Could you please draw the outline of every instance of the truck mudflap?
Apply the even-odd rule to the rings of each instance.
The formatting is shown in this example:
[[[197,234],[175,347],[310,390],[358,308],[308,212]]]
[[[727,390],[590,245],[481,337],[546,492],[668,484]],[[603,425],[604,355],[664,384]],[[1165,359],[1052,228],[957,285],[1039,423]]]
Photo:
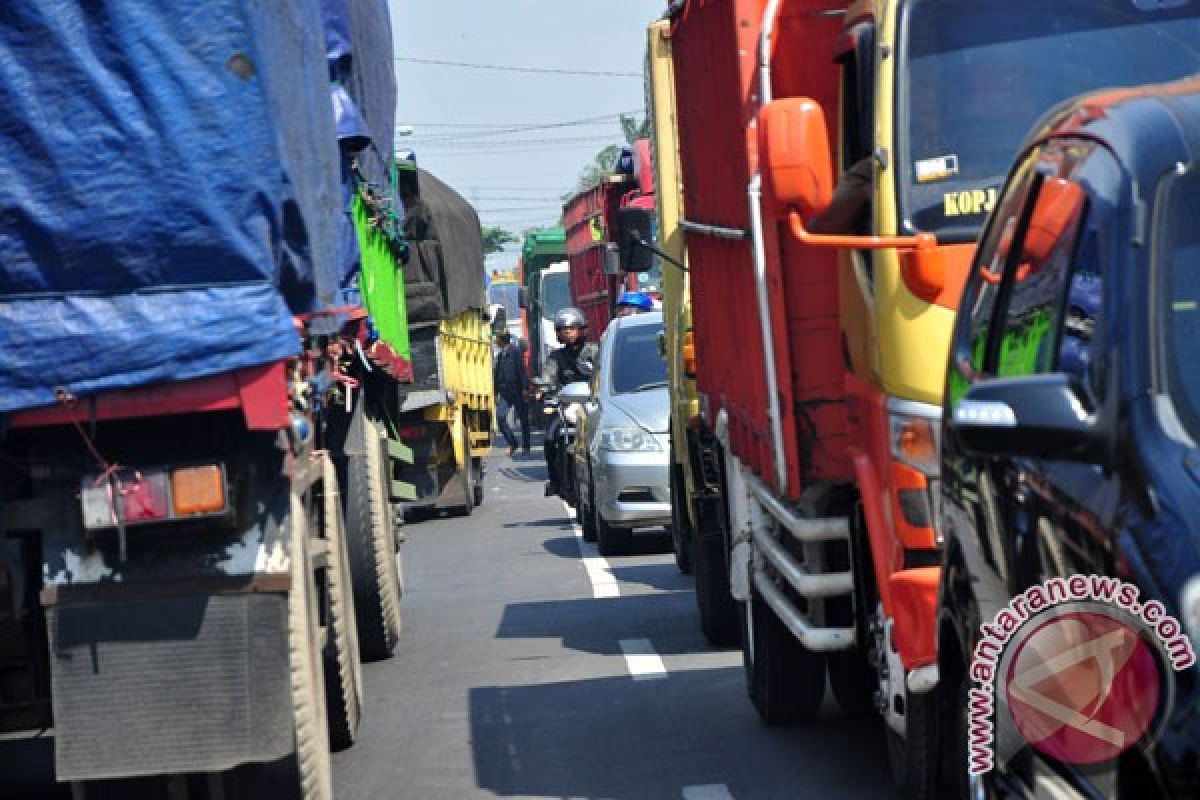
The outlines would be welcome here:
[[[115,535],[104,532],[85,534],[78,514],[70,511],[77,501],[68,483],[42,496],[35,505],[57,511],[42,529],[43,585],[41,596],[48,632],[57,777],[64,782],[158,774],[217,772],[245,763],[277,761],[293,752],[292,698],[289,676],[287,594],[291,586],[292,494],[303,495],[321,473],[324,452],[312,452],[291,462],[279,447],[256,447],[248,479],[235,486],[241,512],[230,527],[182,523],[131,529],[125,559],[121,558]]]
[[[249,762],[270,762],[287,756],[294,750],[287,641],[287,603],[285,593],[219,595],[186,595],[52,606],[46,612],[50,643],[57,779],[61,781],[92,780],[154,774],[216,772]]]

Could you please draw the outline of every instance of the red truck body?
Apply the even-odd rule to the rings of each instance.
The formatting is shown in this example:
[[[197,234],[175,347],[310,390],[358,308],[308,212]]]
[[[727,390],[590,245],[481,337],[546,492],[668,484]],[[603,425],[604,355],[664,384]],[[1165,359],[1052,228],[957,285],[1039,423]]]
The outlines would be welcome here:
[[[618,210],[627,207],[654,210],[653,168],[649,140],[641,138],[633,146],[634,175],[616,174],[607,177],[594,186],[571,197],[564,206],[563,223],[566,231],[572,302],[583,311],[588,322],[588,339],[597,342],[613,316],[613,307],[622,291],[637,289],[636,276],[625,272],[625,265],[621,264],[619,274],[608,274],[605,269],[606,251],[616,244]]]
[[[622,276],[607,273],[605,267],[606,250],[616,230],[616,214],[624,194],[631,186],[629,179],[624,175],[608,177],[592,187],[578,193],[568,200],[564,207],[563,221],[566,232],[572,301],[584,314],[587,320],[589,341],[597,341],[612,318],[612,307],[622,287]]]
[[[750,226],[747,184],[758,168],[757,140],[748,124],[758,112],[757,64],[758,38],[766,0],[693,0],[676,21],[672,36],[686,220],[746,232]],[[764,241],[788,479],[786,496],[794,500],[814,481],[850,481],[853,474],[847,458],[842,352],[838,314],[836,250],[805,248],[787,234],[786,227],[767,217]],[[731,451],[773,488],[779,489],[774,474],[767,388],[751,240],[690,233],[687,238],[697,357],[697,385],[710,429],[722,409],[726,413]],[[785,5],[775,32],[772,62],[776,97],[808,96],[832,111],[837,109],[838,71],[832,50],[842,18],[816,13],[833,5],[826,1],[798,0]]]

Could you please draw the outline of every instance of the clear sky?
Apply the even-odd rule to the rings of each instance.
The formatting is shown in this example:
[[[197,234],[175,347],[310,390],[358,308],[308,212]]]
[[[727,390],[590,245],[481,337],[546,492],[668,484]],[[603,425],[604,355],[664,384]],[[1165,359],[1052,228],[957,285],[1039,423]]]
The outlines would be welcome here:
[[[415,150],[418,163],[454,187],[477,207],[484,225],[499,225],[516,231],[558,221],[561,193],[573,188],[580,172],[603,145],[623,142],[617,112],[644,113],[644,84],[640,77],[598,77],[483,70],[397,61],[398,99],[397,124],[413,126],[413,136],[397,138],[397,147]],[[555,69],[642,73],[648,24],[664,12],[667,0],[389,0],[396,57]],[[575,121],[614,114],[594,123],[505,133],[506,127]],[[498,264],[516,260],[511,256],[500,256]]]

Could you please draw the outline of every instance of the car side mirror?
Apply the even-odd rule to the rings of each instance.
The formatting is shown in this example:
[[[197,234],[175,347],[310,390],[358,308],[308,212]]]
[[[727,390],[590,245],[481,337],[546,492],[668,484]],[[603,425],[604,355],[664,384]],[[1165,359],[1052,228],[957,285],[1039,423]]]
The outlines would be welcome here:
[[[1105,464],[1110,456],[1110,428],[1104,422],[1098,409],[1088,408],[1089,402],[1078,377],[1063,373],[985,380],[970,387],[954,408],[949,424],[957,438],[968,452],[978,456],[1031,457]]]
[[[817,102],[809,98],[793,97],[773,101],[762,108],[758,116],[759,150],[765,197],[776,210],[794,206],[805,219],[824,210],[830,205],[833,189],[832,162],[829,135],[823,110]]]
[[[560,390],[558,395],[560,403],[564,405],[571,403],[578,403],[582,404],[587,402],[591,395],[591,391],[587,382],[583,381],[578,381],[566,385]]]
[[[618,252],[620,262],[626,272],[649,272],[653,267],[654,252],[648,247],[654,241],[654,217],[648,209],[633,207],[619,209],[617,217]]]
[[[518,288],[518,302],[519,308],[528,310],[529,306],[528,289],[523,286]]]

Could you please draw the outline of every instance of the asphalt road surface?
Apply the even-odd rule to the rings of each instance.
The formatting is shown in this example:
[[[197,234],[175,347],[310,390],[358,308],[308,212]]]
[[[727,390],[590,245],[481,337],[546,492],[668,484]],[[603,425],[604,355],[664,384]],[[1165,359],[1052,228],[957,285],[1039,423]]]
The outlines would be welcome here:
[[[500,453],[490,461],[485,502],[470,518],[439,518],[406,527],[404,633],[394,659],[365,666],[366,706],[357,746],[333,756],[338,800],[460,800],[483,797],[739,800],[896,797],[888,776],[882,727],[876,719],[846,719],[829,698],[818,722],[792,728],[767,728],[760,722],[746,695],[740,652],[710,649],[699,631],[691,578],[678,573],[665,532],[639,534],[633,555],[603,559],[582,538],[562,502],[541,495],[545,470],[538,451],[513,461]],[[60,797],[61,789],[48,782],[48,748],[28,750],[17,796]],[[13,788],[11,758],[0,778],[0,798]]]

